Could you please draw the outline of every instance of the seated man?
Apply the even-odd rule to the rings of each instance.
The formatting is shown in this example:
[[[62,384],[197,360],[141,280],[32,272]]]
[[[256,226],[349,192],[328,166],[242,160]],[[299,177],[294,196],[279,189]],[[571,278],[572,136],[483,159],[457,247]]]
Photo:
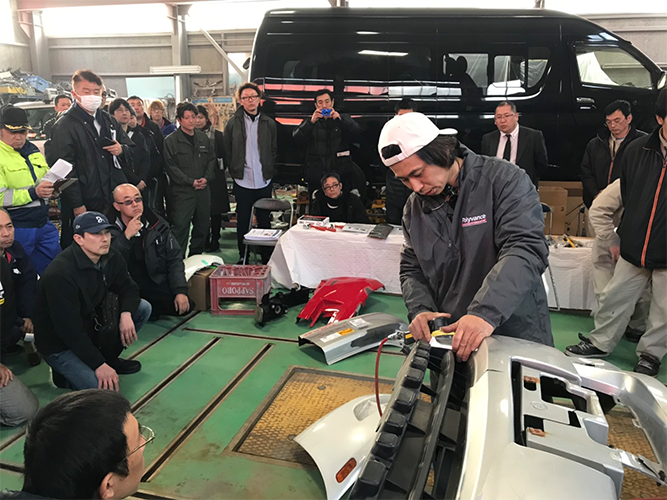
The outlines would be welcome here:
[[[338,174],[335,173],[326,174],[321,180],[321,189],[314,192],[309,214],[313,215],[329,217],[330,222],[361,223],[370,223],[366,210],[359,197],[355,194],[345,190]]]
[[[35,396],[12,372],[9,368],[0,363],[0,425],[7,426],[18,426],[31,419],[37,411],[39,405]],[[11,270],[6,260],[0,256],[0,328],[3,334],[6,330],[13,331],[14,326],[15,310],[15,300],[12,283]]]
[[[49,201],[54,191],[53,184],[42,179],[50,169],[45,159],[36,146],[27,140],[29,125],[28,115],[25,110],[9,105],[0,108],[0,205],[6,208],[11,213],[16,232],[16,240],[20,242],[40,275],[48,265],[60,251],[58,229],[48,220]]]
[[[94,388],[118,390],[118,374],[137,373],[141,367],[139,361],[119,359],[119,353],[137,339],[137,333],[149,318],[151,311],[150,304],[140,299],[138,287],[129,276],[126,264],[121,255],[110,249],[111,237],[109,230],[112,226],[103,214],[90,211],[77,216],[73,225],[75,243],[62,252],[45,271],[38,284],[34,321],[37,347],[53,370],[54,383],[61,388],[69,386],[76,390]]]
[[[141,297],[151,303],[153,316],[166,315],[179,315],[187,313],[190,309],[190,303],[187,294],[188,289],[180,247],[170,230],[167,222],[144,205],[140,191],[131,184],[121,184],[114,189],[114,210],[111,219],[115,224],[112,229],[112,248],[120,253],[125,258],[130,274],[139,287]]]
[[[140,425],[132,413],[129,401],[120,394],[98,390],[85,390],[61,395],[39,411],[30,425],[25,439],[24,456],[25,466],[22,492],[5,492],[0,495],[3,499],[29,499],[41,498],[64,499],[122,499],[136,492],[144,471],[144,449],[154,438],[154,433],[150,428]],[[63,446],[63,443],[76,443],[76,446]]]
[[[15,298],[14,323],[9,327],[2,329],[2,353],[18,352],[22,349],[15,343],[24,338],[24,334],[34,334],[32,319],[36,295],[37,273],[20,243],[14,241],[14,228],[11,217],[5,209],[0,208],[0,254],[7,262],[10,270],[11,280],[4,285],[12,290]],[[39,364],[39,357],[33,352],[31,358],[31,364]]]

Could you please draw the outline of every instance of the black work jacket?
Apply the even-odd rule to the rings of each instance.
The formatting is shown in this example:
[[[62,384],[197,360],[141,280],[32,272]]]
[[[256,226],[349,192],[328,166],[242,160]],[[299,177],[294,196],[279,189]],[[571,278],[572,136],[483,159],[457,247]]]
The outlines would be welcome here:
[[[406,203],[403,220],[405,242],[401,253],[400,276],[403,295],[411,319],[422,311],[445,312],[452,314],[452,323],[467,314],[478,316],[496,328],[494,333],[553,345],[546,293],[541,277],[548,263],[548,248],[544,234],[544,222],[538,194],[525,171],[504,160],[477,155],[462,146],[464,163],[459,177],[460,191],[454,208],[441,196],[423,196],[413,193]]]
[[[205,178],[209,183],[215,176],[215,171],[217,164],[215,153],[207,135],[198,130],[194,130],[194,145],[185,137],[185,133],[179,128],[165,139],[165,159],[166,169],[173,186],[179,189],[189,188],[194,190],[193,184],[196,179]]]
[[[144,251],[146,268],[151,279],[158,285],[172,291],[174,297],[178,294],[187,294],[188,286],[185,277],[184,263],[182,257],[181,248],[171,232],[169,225],[166,221],[147,207],[145,207],[142,222],[145,228],[140,236]],[[111,230],[112,234],[112,248],[122,255],[127,262],[132,245],[126,237],[124,232],[126,228],[118,212],[114,210],[110,215],[109,221],[113,221],[114,226]]]
[[[636,139],[646,136],[646,133],[631,125],[630,130],[618,149],[613,164],[609,146],[609,142],[611,134],[609,130],[605,129],[589,142],[584,153],[581,166],[581,175],[583,187],[583,202],[589,209],[596,195],[613,181],[620,177],[621,170],[619,165],[629,144]]]
[[[621,240],[620,246],[621,256],[633,265],[652,269],[667,269],[667,177],[666,173],[667,159],[662,154],[659,134],[661,128],[657,128],[652,134],[637,140],[628,148],[621,164],[621,193],[624,209],[622,219],[617,232]]]
[[[63,159],[73,164],[72,170],[68,177],[78,178],[78,181],[64,190],[61,196],[62,204],[67,207],[74,208],[85,205],[88,210],[104,212],[113,204],[112,191],[118,185],[128,181],[121,167],[128,166],[130,142],[117,121],[107,113],[100,110],[96,111],[96,118],[102,127],[99,135],[94,124],[94,118],[76,103],[70,108],[61,114],[51,130],[51,137],[45,144],[46,159],[50,167],[59,159]],[[98,142],[101,137],[112,139],[112,130],[116,130],[116,140],[123,145],[123,154],[119,157],[120,169],[115,165],[112,155],[103,149]]]
[[[91,336],[93,329],[95,310],[102,302],[108,290],[118,294],[120,312],[135,313],[140,303],[139,289],[128,273],[126,263],[122,256],[112,249],[98,261],[99,267],[94,265],[78,244],[74,243],[56,257],[42,275],[37,285],[37,298],[33,320],[35,328],[35,342],[40,353],[47,355],[70,350],[93,370],[105,363],[105,358],[92,341]]]

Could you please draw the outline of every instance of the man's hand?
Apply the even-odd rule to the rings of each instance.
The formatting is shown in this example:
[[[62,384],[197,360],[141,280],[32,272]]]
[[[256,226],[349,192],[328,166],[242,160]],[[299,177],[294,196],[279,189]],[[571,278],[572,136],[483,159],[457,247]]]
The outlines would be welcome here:
[[[620,257],[620,247],[621,246],[617,245],[615,246],[611,246],[609,249],[614,263],[616,263]]]
[[[38,197],[44,199],[50,198],[53,195],[54,189],[53,183],[46,181],[42,181],[35,187],[35,191]]]
[[[473,315],[467,314],[451,325],[442,328],[443,332],[448,333],[455,332],[452,343],[453,351],[457,354],[457,358],[461,361],[467,361],[470,354],[478,348],[484,338],[488,337],[494,332],[494,327],[481,318]]]
[[[330,116],[332,119],[336,119],[340,120],[341,118],[340,114],[334,109],[332,107],[331,111]]]
[[[109,364],[104,363],[95,370],[95,374],[97,378],[98,382],[98,389],[106,389],[115,391],[119,391],[119,380],[118,375],[115,370],[108,365]]]
[[[122,343],[125,348],[129,346],[138,339],[134,323],[130,312],[122,312],[120,318],[120,322],[119,326]]]
[[[75,217],[84,213],[88,210],[87,209],[84,204],[82,206],[74,208],[73,211],[73,213]]]
[[[123,152],[123,150],[121,144],[114,140],[114,144],[109,146],[107,146],[102,148],[115,156],[120,156]]]
[[[201,179],[196,179],[193,184],[194,189],[196,190],[200,190],[204,189],[207,185],[207,180],[204,178],[199,178]]]
[[[430,343],[431,337],[431,333],[427,322],[437,317],[444,317],[448,318],[452,316],[448,313],[422,312],[417,315],[412,321],[409,326],[409,330],[415,341],[423,340]]]
[[[129,240],[137,234],[142,228],[141,215],[138,215],[130,221],[129,221],[126,228],[124,232],[126,239]]]
[[[319,119],[323,118],[322,114],[320,109],[316,109],[312,115],[310,120],[313,124],[317,122]]]
[[[3,388],[7,386],[12,379],[13,381],[13,374],[10,369],[5,366],[1,364],[0,365],[0,388]]]
[[[174,301],[175,308],[179,315],[183,314],[189,311],[190,307],[188,296],[184,294],[177,294]]]
[[[30,333],[34,333],[34,326],[30,318],[23,318],[24,322],[22,327],[21,328],[22,332],[25,334]]]
[[[143,180],[135,187],[141,191],[145,189],[146,188],[146,184]]]

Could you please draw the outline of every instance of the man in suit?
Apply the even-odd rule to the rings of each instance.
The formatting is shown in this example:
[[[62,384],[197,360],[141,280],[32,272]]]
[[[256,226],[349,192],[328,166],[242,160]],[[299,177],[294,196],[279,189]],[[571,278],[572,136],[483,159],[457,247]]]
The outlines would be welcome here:
[[[512,102],[504,101],[499,104],[495,111],[495,124],[498,129],[483,136],[481,150],[482,155],[501,158],[511,162],[526,171],[534,185],[538,189],[539,179],[546,171],[548,165],[545,141],[541,132],[518,124],[518,115],[516,107]]]

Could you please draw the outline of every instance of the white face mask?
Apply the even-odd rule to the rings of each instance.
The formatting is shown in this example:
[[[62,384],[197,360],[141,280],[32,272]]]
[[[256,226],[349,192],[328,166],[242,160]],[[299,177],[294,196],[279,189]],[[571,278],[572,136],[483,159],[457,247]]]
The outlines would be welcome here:
[[[94,114],[101,104],[102,102],[102,97],[95,95],[86,95],[84,96],[79,96],[81,101],[80,102],[81,106],[90,114]]]

